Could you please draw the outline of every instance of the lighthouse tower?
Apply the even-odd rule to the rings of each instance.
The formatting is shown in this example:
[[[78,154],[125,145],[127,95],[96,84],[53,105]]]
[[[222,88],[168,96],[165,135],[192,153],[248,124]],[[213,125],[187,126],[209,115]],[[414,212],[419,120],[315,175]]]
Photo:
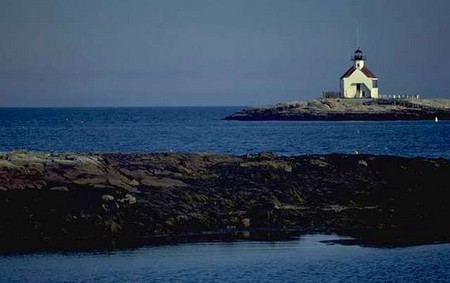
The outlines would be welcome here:
[[[355,68],[360,69],[362,69],[364,66],[365,57],[360,49],[359,49],[355,51],[353,56],[351,58],[352,61],[354,61],[354,64]]]
[[[363,53],[359,48],[354,53],[351,59],[354,63],[341,77],[340,80],[341,92],[341,96],[345,98],[378,98],[378,79],[376,75],[365,66],[366,58]]]

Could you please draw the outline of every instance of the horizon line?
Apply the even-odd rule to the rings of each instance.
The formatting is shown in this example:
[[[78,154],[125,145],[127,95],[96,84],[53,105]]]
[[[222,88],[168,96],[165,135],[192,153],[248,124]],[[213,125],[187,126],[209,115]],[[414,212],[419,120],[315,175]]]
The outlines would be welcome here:
[[[0,109],[21,108],[176,108],[180,107],[191,108],[209,108],[232,107],[248,107],[251,105],[158,105],[152,106],[148,105],[150,106],[0,106]]]

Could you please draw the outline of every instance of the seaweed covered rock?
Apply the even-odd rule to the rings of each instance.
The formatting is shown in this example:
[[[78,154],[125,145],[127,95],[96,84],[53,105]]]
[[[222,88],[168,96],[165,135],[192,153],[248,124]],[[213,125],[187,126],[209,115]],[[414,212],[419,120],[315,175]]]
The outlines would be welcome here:
[[[37,248],[47,243],[61,243],[69,246],[78,241],[90,241],[96,245],[117,240],[131,241],[152,236],[240,229],[295,229],[328,232],[406,231],[411,234],[427,231],[424,242],[450,239],[450,230],[445,223],[445,217],[450,215],[450,192],[447,179],[450,172],[450,161],[442,159],[406,158],[391,156],[356,155],[333,154],[283,157],[268,153],[239,156],[212,154],[155,153],[151,154],[75,154],[28,152],[0,153],[0,241],[3,248],[14,246],[23,247],[24,243]]]

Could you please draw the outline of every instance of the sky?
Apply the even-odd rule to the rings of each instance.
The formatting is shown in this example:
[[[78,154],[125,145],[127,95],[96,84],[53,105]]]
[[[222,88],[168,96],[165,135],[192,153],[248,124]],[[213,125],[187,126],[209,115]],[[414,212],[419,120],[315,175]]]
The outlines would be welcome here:
[[[341,0],[152,0],[145,1],[123,0],[10,0],[0,0],[0,107],[157,106],[241,106],[271,104],[283,101],[307,100],[321,96],[322,91],[339,90],[339,78],[351,65],[350,57],[357,47],[357,26],[359,25],[359,45],[367,57],[367,65],[379,78],[379,91],[383,94],[419,94],[423,97],[439,97],[450,98],[449,68],[450,64],[450,16],[450,0],[381,0],[375,1]]]

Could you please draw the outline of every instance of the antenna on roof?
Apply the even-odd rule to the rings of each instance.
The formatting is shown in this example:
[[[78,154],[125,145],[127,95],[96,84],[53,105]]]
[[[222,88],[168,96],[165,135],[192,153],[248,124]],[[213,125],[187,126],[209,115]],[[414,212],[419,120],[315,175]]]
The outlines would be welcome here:
[[[359,20],[357,20],[356,31],[356,46],[358,51],[360,47],[360,42],[359,44],[360,38],[359,39],[360,35],[360,29]]]

